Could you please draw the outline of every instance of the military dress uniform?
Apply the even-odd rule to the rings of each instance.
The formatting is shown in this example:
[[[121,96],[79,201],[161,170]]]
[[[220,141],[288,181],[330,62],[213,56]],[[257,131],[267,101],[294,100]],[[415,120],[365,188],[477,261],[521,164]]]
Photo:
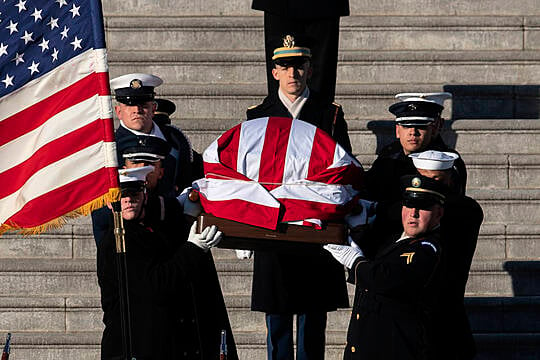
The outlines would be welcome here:
[[[357,260],[351,269],[352,279],[356,285],[354,304],[348,330],[344,359],[381,360],[394,359],[409,360],[429,359],[427,352],[433,321],[430,316],[440,283],[440,269],[441,249],[439,234],[436,230],[417,238],[406,238],[380,249],[371,261],[362,257]]]
[[[339,38],[339,30],[340,16],[349,16],[349,0],[339,0],[330,2],[323,0],[253,0],[252,9],[264,11],[264,30],[268,94],[274,94],[277,90],[278,86],[271,72],[273,67],[272,56],[276,41],[285,33],[308,34],[312,39],[310,46],[313,55],[312,59],[313,75],[308,81],[309,88],[320,94],[326,102],[334,100],[336,81]]]

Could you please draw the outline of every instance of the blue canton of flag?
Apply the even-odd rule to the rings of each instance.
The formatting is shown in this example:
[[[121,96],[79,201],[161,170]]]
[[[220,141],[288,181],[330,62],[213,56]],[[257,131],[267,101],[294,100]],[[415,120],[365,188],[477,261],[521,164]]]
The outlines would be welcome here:
[[[43,75],[72,58],[91,48],[105,48],[103,26],[96,26],[96,22],[102,20],[95,17],[96,9],[95,1],[79,0],[52,0],[48,1],[40,0],[2,0],[0,7],[0,98],[22,86],[26,83]]]

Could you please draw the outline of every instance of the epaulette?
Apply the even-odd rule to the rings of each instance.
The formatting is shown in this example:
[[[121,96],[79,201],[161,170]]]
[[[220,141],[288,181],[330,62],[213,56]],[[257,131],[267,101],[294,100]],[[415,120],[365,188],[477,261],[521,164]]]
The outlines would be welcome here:
[[[334,101],[333,103],[332,101],[332,105],[334,105],[339,108],[343,107],[342,106],[342,105]]]
[[[247,108],[249,109],[247,110],[251,110],[259,106],[260,104],[256,105],[253,105]]]

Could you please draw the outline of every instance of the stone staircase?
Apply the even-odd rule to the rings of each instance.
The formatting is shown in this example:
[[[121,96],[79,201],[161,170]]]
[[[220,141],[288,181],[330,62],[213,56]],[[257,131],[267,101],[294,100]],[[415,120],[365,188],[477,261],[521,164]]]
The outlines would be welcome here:
[[[342,18],[336,100],[343,105],[355,154],[366,168],[370,166],[377,150],[393,139],[393,123],[387,109],[397,92],[450,90],[456,95],[443,114],[448,119],[442,136],[462,154],[469,171],[468,193],[482,205],[485,216],[467,288],[466,302],[479,350],[478,359],[540,359],[540,212],[540,8],[537,0],[462,1],[351,0],[351,17]],[[173,122],[187,132],[197,150],[201,151],[225,130],[243,120],[246,108],[261,101],[266,92],[261,13],[250,10],[250,0],[205,1],[167,0],[103,1],[111,77],[130,72],[150,72],[162,77],[166,83],[158,89],[159,94],[174,100],[178,108]],[[95,271],[95,248],[88,217],[73,221],[61,229],[32,237],[7,234],[0,239],[0,332],[13,331],[12,359],[98,359],[102,326],[99,293]],[[236,260],[231,250],[215,249],[214,255],[241,359],[262,359],[266,358],[263,314],[249,312],[252,260]],[[327,359],[341,359],[350,309],[343,309],[329,315],[327,338]]]

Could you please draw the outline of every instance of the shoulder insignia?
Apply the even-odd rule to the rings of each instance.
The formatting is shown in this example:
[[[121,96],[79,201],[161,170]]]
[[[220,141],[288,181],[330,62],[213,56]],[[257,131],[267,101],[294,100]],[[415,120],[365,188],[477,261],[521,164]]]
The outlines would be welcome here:
[[[341,104],[340,104],[336,102],[332,102],[332,106],[333,105],[340,108],[342,107]]]
[[[405,257],[406,259],[406,264],[410,264],[412,261],[413,257],[415,253],[416,252],[407,252],[409,253],[404,253],[399,256],[401,257]]]
[[[424,241],[423,242],[422,240],[421,245],[430,246],[435,252],[436,253],[437,253],[437,249],[435,245],[430,242]]]

